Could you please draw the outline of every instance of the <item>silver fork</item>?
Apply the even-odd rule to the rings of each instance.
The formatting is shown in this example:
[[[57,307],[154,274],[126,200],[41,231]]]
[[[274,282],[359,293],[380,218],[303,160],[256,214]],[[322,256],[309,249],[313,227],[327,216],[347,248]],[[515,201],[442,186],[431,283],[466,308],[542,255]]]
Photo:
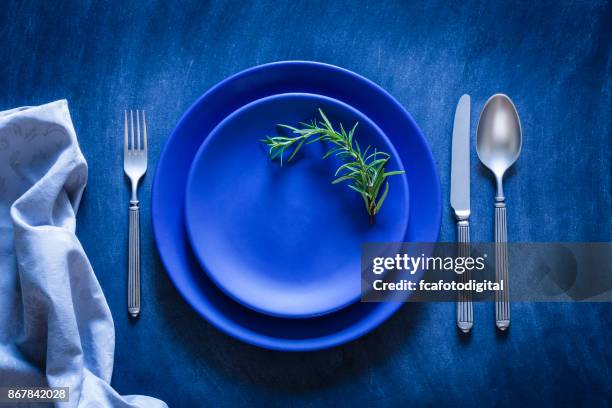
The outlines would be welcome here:
[[[136,129],[134,126],[134,117],[132,109],[129,113],[129,127],[128,124],[128,113],[126,109],[124,119],[124,171],[131,183],[131,194],[129,212],[129,256],[128,279],[128,311],[131,316],[136,317],[140,314],[140,257],[139,202],[137,196],[138,183],[146,172],[147,168],[147,130],[145,112],[136,110]],[[143,136],[141,145],[141,122],[140,117],[142,113],[142,131]]]

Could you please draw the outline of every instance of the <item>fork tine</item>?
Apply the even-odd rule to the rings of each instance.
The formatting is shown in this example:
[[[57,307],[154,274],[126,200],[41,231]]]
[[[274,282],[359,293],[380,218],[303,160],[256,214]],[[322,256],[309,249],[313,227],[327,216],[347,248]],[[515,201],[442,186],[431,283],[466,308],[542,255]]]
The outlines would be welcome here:
[[[128,150],[128,125],[127,114],[127,110],[124,110],[124,155],[127,154]]]
[[[143,109],[142,113],[143,127],[143,133],[144,149],[145,155],[147,152],[147,148],[148,144],[147,139],[147,128],[146,123],[145,112]]]
[[[140,111],[138,110],[137,109],[136,114],[137,134],[137,150],[139,151],[141,148],[141,142],[140,123]]]
[[[133,110],[130,110],[130,114],[131,130],[131,149],[134,149],[134,127],[133,114]]]

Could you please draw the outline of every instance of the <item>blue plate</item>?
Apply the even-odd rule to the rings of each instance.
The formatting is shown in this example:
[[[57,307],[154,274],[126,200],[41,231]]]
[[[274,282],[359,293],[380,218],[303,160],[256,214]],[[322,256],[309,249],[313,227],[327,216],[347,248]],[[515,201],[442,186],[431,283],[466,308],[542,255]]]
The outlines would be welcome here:
[[[255,100],[280,93],[299,92],[321,94],[345,102],[361,112],[377,124],[392,142],[405,166],[411,196],[409,222],[406,239],[415,242],[433,242],[437,240],[441,215],[441,204],[439,180],[431,152],[421,132],[407,111],[389,94],[377,85],[363,77],[342,68],[315,62],[291,61],[267,64],[246,70],[232,76],[213,87],[195,102],[183,116],[168,139],[158,162],[152,193],[152,218],[155,238],[162,261],[171,279],[179,291],[195,310],[215,326],[234,337],[255,345],[272,349],[298,351],[319,349],[338,345],[354,339],[372,330],[389,317],[402,305],[398,302],[378,303],[357,303],[333,313],[314,318],[302,319],[284,319],[259,313],[236,302],[222,292],[201,268],[191,250],[184,223],[184,199],[188,173],[195,154],[206,137],[220,122],[237,109]]]
[[[268,159],[267,147],[260,141],[265,135],[279,135],[278,123],[298,126],[319,116],[317,111],[320,107],[337,127],[340,122],[348,129],[359,122],[355,137],[361,146],[387,152],[392,156],[386,170],[403,170],[398,154],[380,129],[366,117],[346,104],[324,96],[300,93],[290,93],[267,97],[248,104],[231,114],[214,129],[202,145],[193,162],[187,183],[185,209],[187,230],[194,252],[204,269],[218,286],[236,300],[258,311],[280,317],[299,318],[316,316],[332,312],[358,300],[361,293],[360,264],[360,247],[363,242],[400,242],[404,240],[408,222],[408,188],[405,176],[389,177],[390,192],[372,226],[361,196],[346,186],[331,184],[335,171],[342,163],[334,156],[321,161],[322,156],[330,147],[319,143],[303,147],[293,160],[282,167]]]

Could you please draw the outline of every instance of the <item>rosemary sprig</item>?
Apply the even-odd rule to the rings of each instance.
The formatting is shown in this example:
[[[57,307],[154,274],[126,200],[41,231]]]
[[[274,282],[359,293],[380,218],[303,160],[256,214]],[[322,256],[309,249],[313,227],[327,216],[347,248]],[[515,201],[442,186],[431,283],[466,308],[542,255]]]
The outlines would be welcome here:
[[[282,124],[278,125],[292,132],[295,136],[291,137],[285,136],[267,137],[261,141],[269,147],[269,154],[271,159],[279,159],[282,167],[284,154],[293,149],[287,161],[291,161],[304,144],[319,142],[327,142],[333,145],[324,155],[324,159],[333,155],[341,159],[343,163],[336,171],[332,183],[336,184],[345,181],[349,182],[348,187],[360,194],[363,199],[369,218],[370,224],[374,223],[375,218],[388,194],[389,188],[387,177],[394,175],[404,174],[404,171],[394,171],[386,172],[385,167],[390,159],[390,154],[373,149],[369,145],[362,151],[358,142],[354,137],[358,122],[347,133],[342,124],[339,125],[339,131],[335,130],[331,123],[320,108],[321,121],[314,120],[309,123],[300,123],[302,129]]]

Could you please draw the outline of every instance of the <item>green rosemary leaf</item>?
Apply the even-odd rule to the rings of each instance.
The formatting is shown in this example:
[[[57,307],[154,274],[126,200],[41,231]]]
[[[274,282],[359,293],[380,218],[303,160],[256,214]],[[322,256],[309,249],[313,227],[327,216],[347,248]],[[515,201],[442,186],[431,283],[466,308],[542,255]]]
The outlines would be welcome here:
[[[371,146],[368,145],[362,154],[363,157],[367,157],[368,151],[370,150]],[[364,158],[364,162],[366,161]]]
[[[384,173],[385,177],[391,176],[394,175],[400,175],[406,173],[403,171],[392,171],[390,172],[386,172]]]
[[[292,160],[294,156],[295,156],[302,146],[307,139],[305,138],[300,141],[300,142],[294,150],[290,156],[288,160],[288,162]]]
[[[300,131],[301,130],[297,128],[289,125],[282,124],[278,124],[279,127],[284,128],[285,128],[292,131],[292,132],[296,132],[299,133]]]
[[[389,160],[385,158],[386,159],[379,159],[375,160],[368,164],[369,167],[378,169],[378,167],[380,164],[384,165]]]
[[[349,141],[349,145],[352,145],[353,138],[358,125],[359,125],[359,122],[356,122],[353,126],[349,133],[348,137]]]
[[[332,184],[336,184],[343,181],[348,180],[353,178],[354,177],[350,175],[347,175],[340,177],[332,181]]]
[[[361,194],[366,195],[364,196],[369,197],[369,194],[363,190],[353,185],[348,185],[348,187],[360,193]]]
[[[333,127],[328,119],[324,113],[321,109],[318,109],[318,111],[321,116],[322,117],[325,124],[328,129],[333,129]]]
[[[378,213],[382,205],[388,194],[389,190],[389,184],[387,181],[385,188],[385,189],[382,195],[379,199],[374,211],[374,215]]]
[[[348,135],[345,130],[342,124],[340,122],[340,132],[343,138],[348,139]]]
[[[337,147],[329,150],[324,154],[322,158],[325,159],[332,155],[336,154],[337,152],[338,154],[341,149],[341,147]]]
[[[354,140],[356,150],[358,158],[359,157],[361,157],[361,150],[359,144],[357,140]]]
[[[389,155],[386,153],[378,151],[373,152],[373,153],[366,157],[365,161],[367,162],[374,158],[379,156],[383,156],[387,158],[389,158]]]
[[[354,163],[345,163],[345,164],[339,167],[336,171],[334,175],[335,176],[337,176],[341,171],[346,169],[354,171],[359,171],[359,168],[354,165]]]

